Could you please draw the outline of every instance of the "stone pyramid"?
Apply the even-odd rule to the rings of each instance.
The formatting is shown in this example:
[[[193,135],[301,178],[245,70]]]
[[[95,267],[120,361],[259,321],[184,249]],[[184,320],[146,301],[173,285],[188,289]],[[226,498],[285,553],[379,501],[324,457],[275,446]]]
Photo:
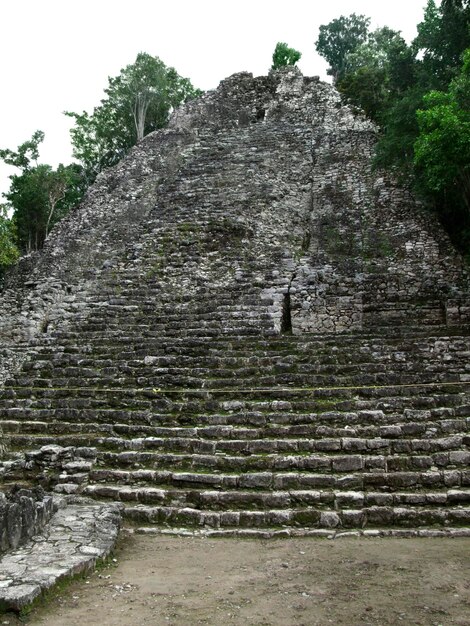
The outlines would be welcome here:
[[[168,128],[147,136],[119,165],[101,174],[81,205],[55,228],[42,252],[23,259],[0,296],[0,420],[11,446],[2,470],[5,486],[14,481],[39,483],[58,494],[122,502],[124,523],[165,532],[272,535],[361,533],[372,534],[469,532],[470,522],[470,366],[470,305],[468,273],[438,222],[387,174],[372,170],[370,162],[378,129],[343,104],[333,87],[290,68],[257,79],[247,72],[229,77],[215,90],[175,111]]]

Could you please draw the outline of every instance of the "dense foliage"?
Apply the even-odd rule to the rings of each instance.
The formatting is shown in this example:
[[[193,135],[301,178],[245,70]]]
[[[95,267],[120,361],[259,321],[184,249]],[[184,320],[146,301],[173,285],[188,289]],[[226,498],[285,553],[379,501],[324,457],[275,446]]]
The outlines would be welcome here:
[[[11,183],[9,191],[4,195],[8,203],[7,207],[14,213],[11,220],[6,219],[6,207],[4,211],[4,220],[9,224],[8,231],[12,242],[23,252],[30,252],[41,248],[51,229],[81,198],[86,188],[82,169],[77,163],[66,166],[60,165],[55,169],[48,165],[36,163],[39,156],[39,144],[44,140],[44,133],[36,131],[30,139],[19,146],[16,151],[8,149],[0,150],[0,157],[6,163],[17,168],[21,172],[10,176]],[[16,258],[8,253],[7,257],[11,262]],[[1,247],[0,256],[3,257],[6,248]]]
[[[362,15],[353,14],[348,17],[343,16],[334,20],[327,25],[321,25],[319,31],[319,36],[316,42],[316,46],[317,52],[325,58],[330,65],[328,70],[328,74],[333,76],[335,82],[343,75],[347,63],[348,55],[352,53],[362,44],[367,40],[367,36],[370,19]]]
[[[19,251],[16,244],[16,239],[15,224],[8,217],[6,205],[0,205],[0,286],[3,279],[3,275],[6,268],[16,262],[19,256]]]
[[[91,114],[69,112],[65,114],[75,119],[75,125],[71,131],[73,155],[83,167],[90,184],[102,169],[116,164],[129,150],[147,134],[166,125],[171,111],[183,102],[198,96],[201,92],[193,87],[189,80],[180,76],[174,68],[168,67],[157,57],[153,57],[145,53],[139,53],[134,63],[123,68],[118,76],[109,78],[105,92],[106,96]]]
[[[273,63],[270,69],[275,70],[285,66],[291,65],[295,65],[299,61],[301,57],[301,53],[293,48],[289,48],[287,44],[282,42],[278,42],[276,46],[272,58]]]
[[[434,0],[428,0],[422,21],[417,27],[418,35],[409,46],[398,32],[385,27],[369,32],[369,18],[353,15],[333,20],[330,24],[321,26],[315,48],[330,64],[329,73],[333,76],[335,84],[347,102],[361,109],[381,127],[381,134],[376,153],[376,165],[393,169],[412,182],[415,188],[438,214],[455,243],[465,254],[470,255],[469,172],[468,88],[469,80],[469,62],[465,50],[470,48],[470,0],[443,0],[438,7]]]
[[[417,178],[424,191],[447,212],[442,216],[452,229],[460,232],[461,238],[466,250],[470,250],[470,67],[470,47],[464,55],[464,62],[461,74],[452,81],[447,91],[432,91],[424,96],[423,109],[417,111],[419,134],[414,146],[414,163]]]

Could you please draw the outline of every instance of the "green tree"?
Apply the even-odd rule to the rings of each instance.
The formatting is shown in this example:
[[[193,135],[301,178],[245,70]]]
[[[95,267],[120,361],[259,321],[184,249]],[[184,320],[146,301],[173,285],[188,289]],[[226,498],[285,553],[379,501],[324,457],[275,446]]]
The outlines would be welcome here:
[[[14,220],[17,231],[18,244],[23,251],[30,252],[41,248],[51,229],[59,220],[63,218],[71,207],[66,200],[68,186],[70,182],[70,169],[61,165],[55,171],[50,165],[40,164],[19,174],[10,176],[11,186],[5,196],[14,212]]]
[[[31,160],[36,164],[39,157],[39,145],[44,139],[44,133],[38,130],[34,132],[31,139],[18,146],[17,150],[13,151],[9,149],[0,149],[0,158],[7,164],[21,169],[25,171],[31,168]]]
[[[41,248],[51,229],[72,207],[79,202],[86,188],[86,183],[81,166],[75,163],[67,166],[59,165],[57,169],[45,164],[37,164],[39,153],[39,144],[44,138],[44,133],[37,131],[33,135],[32,139],[20,145],[16,151],[8,149],[0,150],[0,156],[5,162],[18,168],[21,173],[10,175],[10,189],[4,196],[8,202],[8,206],[13,212],[12,221],[14,225],[17,244],[22,251],[29,252]]]
[[[387,168],[393,167],[399,173],[407,178],[412,177],[414,152],[414,146],[419,130],[416,114],[417,109],[422,105],[424,92],[421,86],[416,85],[406,90],[404,94],[392,100],[387,108],[383,113],[381,118],[382,132],[377,145],[374,161],[376,166]]]
[[[16,235],[14,222],[8,217],[7,207],[4,205],[0,205],[0,286],[3,279],[3,275],[6,268],[15,263],[19,257],[19,252],[16,243]]]
[[[97,174],[105,168],[115,164],[138,142],[147,134],[166,125],[171,111],[182,103],[200,95],[200,90],[195,89],[189,80],[180,76],[174,68],[168,67],[158,58],[144,53],[139,53],[134,63],[123,68],[118,76],[109,78],[105,92],[106,96],[91,114],[69,112],[65,114],[75,119],[75,126],[71,130],[71,136],[74,156],[84,167],[89,183],[93,181]]]
[[[285,66],[291,65],[295,65],[299,61],[301,57],[301,53],[293,48],[289,48],[286,43],[278,42],[275,48],[272,58],[273,64],[272,62],[271,70],[275,70]]]
[[[343,70],[335,85],[348,102],[363,109],[368,116],[379,122],[381,117],[388,106],[391,99],[402,83],[395,75],[399,70],[398,62],[402,63],[407,49],[406,43],[397,31],[393,31],[387,27],[382,27],[368,34],[366,41],[358,46],[345,57]]]
[[[327,74],[332,75],[335,83],[341,78],[343,73],[346,68],[348,55],[356,50],[358,46],[366,42],[370,20],[363,15],[352,14],[347,17],[343,16],[330,22],[329,24],[320,26],[318,39],[315,44],[317,52],[327,60],[330,66]]]
[[[418,26],[418,34],[413,44],[417,53],[422,59],[422,81],[428,89],[446,89],[451,79],[457,75],[461,64],[461,56],[464,50],[470,46],[470,2],[466,0],[443,0],[438,8],[434,0],[428,0],[423,20]]]
[[[424,108],[417,111],[419,134],[414,146],[414,163],[418,181],[432,199],[443,220],[449,224],[451,231],[458,234],[466,248],[466,252],[470,255],[470,48],[465,52],[463,67],[459,76],[452,81],[447,92],[433,91],[424,97]]]

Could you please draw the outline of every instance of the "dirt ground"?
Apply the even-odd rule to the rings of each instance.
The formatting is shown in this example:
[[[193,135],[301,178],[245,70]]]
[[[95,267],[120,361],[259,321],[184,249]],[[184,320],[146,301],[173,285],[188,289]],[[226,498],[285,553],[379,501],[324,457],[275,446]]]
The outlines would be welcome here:
[[[215,539],[148,536],[134,535],[122,540],[109,566],[69,585],[58,597],[49,599],[22,622],[10,615],[0,616],[0,625],[15,625],[26,622],[32,626],[100,626],[159,625],[183,626],[203,624],[213,626],[248,625],[252,626],[379,625],[470,625],[470,539],[341,539],[333,541],[314,539],[264,540]]]

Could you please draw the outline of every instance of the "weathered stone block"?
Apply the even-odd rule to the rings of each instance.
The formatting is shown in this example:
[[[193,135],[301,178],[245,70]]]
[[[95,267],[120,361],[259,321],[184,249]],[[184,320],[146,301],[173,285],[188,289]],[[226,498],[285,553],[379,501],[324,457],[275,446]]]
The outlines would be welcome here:
[[[239,479],[239,484],[240,488],[269,488],[272,486],[273,478],[273,474],[269,472],[264,473],[242,474]]]
[[[376,506],[389,506],[393,505],[394,498],[393,494],[382,493],[378,493],[374,492],[375,493],[365,493],[365,502],[366,506],[370,507],[375,505]]]
[[[341,523],[340,517],[337,513],[329,511],[330,512],[322,512],[320,516],[319,526],[326,528],[334,528],[338,527]]]
[[[364,502],[364,492],[357,492],[351,491],[349,492],[335,492],[335,499],[337,508],[358,507],[362,507]]]
[[[363,469],[363,457],[356,455],[350,455],[352,456],[335,457],[332,462],[332,467],[334,471],[340,472],[357,471]]]
[[[6,514],[6,529],[8,545],[9,546],[14,549],[20,544],[23,535],[22,518],[22,512],[19,503],[11,503],[8,508]]]
[[[448,487],[456,487],[460,486],[461,482],[461,472],[456,470],[454,471],[449,471],[445,472],[443,477],[445,486]]]
[[[308,527],[315,527],[319,525],[321,514],[320,510],[313,509],[304,509],[302,510],[293,510],[291,518],[293,524],[297,526]]]
[[[366,513],[361,510],[342,510],[339,514],[341,521],[342,526],[346,528],[362,528],[366,525],[367,521]]]
[[[393,508],[389,507],[379,506],[374,506],[365,508],[365,512],[367,516],[367,521],[369,526],[389,526],[393,525],[394,521],[394,513]]]
[[[419,480],[419,475],[415,473],[409,472],[395,472],[387,475],[387,484],[394,489],[405,488],[418,484]]]

